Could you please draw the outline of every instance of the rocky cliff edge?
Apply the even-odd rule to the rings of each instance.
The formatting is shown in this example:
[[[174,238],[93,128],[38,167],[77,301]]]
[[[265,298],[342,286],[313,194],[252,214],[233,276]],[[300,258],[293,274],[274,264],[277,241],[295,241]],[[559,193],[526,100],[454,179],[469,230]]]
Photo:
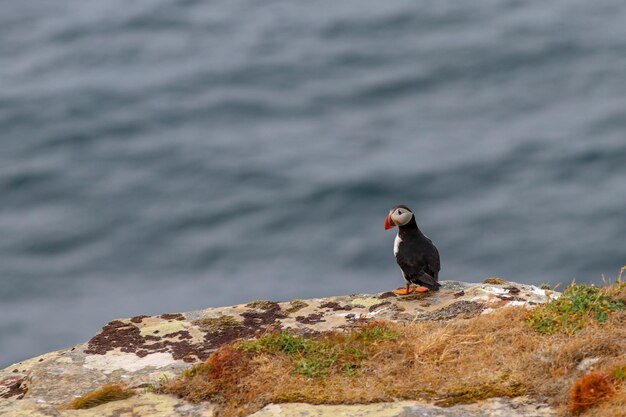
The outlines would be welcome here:
[[[518,305],[533,306],[560,295],[553,291],[497,279],[488,279],[480,285],[446,280],[440,292],[399,296],[392,293],[364,294],[282,302],[259,300],[246,304],[155,316],[139,316],[111,321],[88,342],[17,363],[0,371],[0,416],[212,416],[215,408],[209,403],[192,404],[171,396],[152,393],[153,387],[179,374],[193,364],[203,361],[220,346],[240,338],[250,338],[269,330],[287,330],[298,333],[314,335],[328,331],[349,328],[359,322],[371,320],[387,320],[401,322],[448,320],[488,314],[495,309]],[[526,397],[510,399],[490,399],[481,403],[442,408],[431,404],[408,401],[363,405],[340,405],[270,404],[254,416],[312,416],[335,415],[368,416],[468,416],[491,415],[516,416],[554,416],[553,410]],[[107,384],[120,383],[137,390],[137,396],[84,410],[63,410],[58,406]]]

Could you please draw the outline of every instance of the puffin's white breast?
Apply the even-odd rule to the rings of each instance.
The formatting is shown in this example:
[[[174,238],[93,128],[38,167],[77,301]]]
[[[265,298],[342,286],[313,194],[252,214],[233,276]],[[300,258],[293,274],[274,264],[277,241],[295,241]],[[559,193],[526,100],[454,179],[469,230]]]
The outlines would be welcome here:
[[[394,255],[397,255],[399,248],[399,246],[402,241],[402,240],[399,235],[396,235],[394,242]]]

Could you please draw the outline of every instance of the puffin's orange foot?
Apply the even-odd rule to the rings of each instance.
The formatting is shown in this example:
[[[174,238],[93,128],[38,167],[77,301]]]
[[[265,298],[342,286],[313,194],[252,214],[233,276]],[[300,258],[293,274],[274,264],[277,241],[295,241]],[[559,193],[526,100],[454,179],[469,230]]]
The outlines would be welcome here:
[[[417,287],[416,287],[414,291],[420,293],[424,293],[429,291],[429,289],[425,287],[419,286]]]
[[[413,290],[411,289],[407,289],[406,287],[402,287],[393,291],[394,294],[399,295],[407,295],[413,292]]]

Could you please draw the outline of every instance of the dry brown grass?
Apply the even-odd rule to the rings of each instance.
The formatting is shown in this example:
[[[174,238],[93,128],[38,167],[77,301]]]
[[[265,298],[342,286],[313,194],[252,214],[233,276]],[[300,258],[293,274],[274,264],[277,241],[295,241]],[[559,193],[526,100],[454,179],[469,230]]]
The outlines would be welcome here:
[[[105,403],[126,399],[136,394],[132,389],[127,389],[118,384],[109,384],[88,393],[60,407],[62,409],[85,409],[92,408]]]
[[[368,326],[350,332],[325,335],[319,342],[322,358],[332,358],[319,377],[308,377],[298,367],[316,347],[298,348],[292,351],[269,348],[256,348],[252,345],[231,344],[220,349],[204,363],[189,370],[165,387],[164,391],[192,401],[212,401],[220,405],[220,415],[229,417],[248,414],[269,403],[302,402],[317,404],[335,404],[366,403],[410,399],[432,400],[443,406],[476,401],[491,397],[512,397],[526,394],[546,399],[565,415],[573,382],[591,369],[576,369],[584,358],[599,358],[592,370],[609,375],[616,369],[626,365],[626,311],[612,313],[603,324],[592,322],[573,334],[562,333],[544,334],[535,331],[528,323],[528,311],[522,307],[510,307],[472,319],[447,322],[393,323],[369,324],[397,336],[386,338],[363,339],[359,334],[367,330]],[[617,417],[616,411],[624,404],[626,396],[622,382],[611,378],[611,386],[616,392],[598,406],[587,411],[588,415]],[[341,355],[347,352],[359,352],[355,357],[348,359]],[[352,360],[348,373],[341,363],[345,360]],[[263,337],[275,339],[278,335],[264,335],[258,345],[264,344]]]

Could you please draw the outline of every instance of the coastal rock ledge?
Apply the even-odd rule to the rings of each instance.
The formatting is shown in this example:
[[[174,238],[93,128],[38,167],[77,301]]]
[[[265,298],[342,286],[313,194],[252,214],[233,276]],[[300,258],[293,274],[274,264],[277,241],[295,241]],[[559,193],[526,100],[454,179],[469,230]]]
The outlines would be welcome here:
[[[362,321],[383,320],[403,322],[441,320],[476,317],[510,305],[537,305],[559,296],[557,292],[498,279],[488,279],[480,285],[446,280],[440,292],[399,296],[392,293],[364,294],[282,302],[259,300],[246,304],[155,316],[140,316],[110,321],[88,342],[17,363],[0,371],[0,416],[136,416],[140,417],[175,416],[214,416],[214,407],[208,403],[195,404],[167,395],[153,393],[153,387],[178,375],[193,364],[203,361],[220,346],[240,338],[250,338],[269,330],[284,330],[313,335],[332,330],[347,329]],[[424,402],[406,401],[361,405],[271,404],[252,415],[256,417],[295,416],[513,416],[553,416],[557,413],[547,405],[529,397],[494,398],[476,403],[443,407]],[[82,410],[64,410],[61,405],[109,383],[120,383],[138,392],[133,397]]]

